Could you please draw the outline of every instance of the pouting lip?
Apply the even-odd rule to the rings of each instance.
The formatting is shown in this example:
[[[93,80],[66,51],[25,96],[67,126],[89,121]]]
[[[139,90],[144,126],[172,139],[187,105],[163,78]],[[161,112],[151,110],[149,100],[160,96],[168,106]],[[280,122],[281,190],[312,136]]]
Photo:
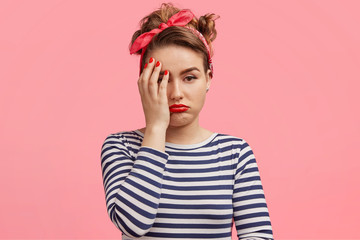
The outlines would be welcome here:
[[[170,108],[170,112],[173,113],[181,113],[186,111],[190,108],[181,107],[183,108]]]
[[[184,107],[189,108],[189,107],[183,104],[174,104],[172,105],[168,108],[173,108]]]

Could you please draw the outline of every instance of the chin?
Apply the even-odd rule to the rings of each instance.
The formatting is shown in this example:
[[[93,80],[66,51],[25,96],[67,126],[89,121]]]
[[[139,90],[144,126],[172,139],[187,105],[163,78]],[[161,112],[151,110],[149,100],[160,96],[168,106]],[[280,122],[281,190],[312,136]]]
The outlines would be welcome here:
[[[191,122],[191,119],[184,114],[180,113],[175,113],[170,116],[170,120],[169,127],[181,127],[187,125]]]
[[[193,123],[197,118],[192,114],[186,113],[186,112],[184,113],[179,113],[171,114],[170,119],[169,127],[181,127],[189,125]]]
[[[184,126],[188,124],[188,122],[182,121],[170,121],[169,126],[170,127],[180,127]]]

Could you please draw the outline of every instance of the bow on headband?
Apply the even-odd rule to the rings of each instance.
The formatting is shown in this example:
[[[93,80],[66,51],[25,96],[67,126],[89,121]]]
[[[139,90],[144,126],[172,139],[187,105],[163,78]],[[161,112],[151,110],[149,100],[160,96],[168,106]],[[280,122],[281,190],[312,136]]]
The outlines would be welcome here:
[[[213,72],[212,61],[209,47],[205,39],[202,34],[195,29],[186,26],[195,16],[191,11],[184,9],[175,14],[168,19],[167,23],[161,23],[158,28],[142,34],[135,40],[130,49],[130,54],[134,54],[141,49],[143,49],[141,54],[140,63],[140,72],[141,70],[141,65],[143,56],[147,46],[155,35],[161,32],[165,29],[172,26],[179,26],[184,27],[190,30],[203,42],[206,47],[208,54],[209,64],[212,74]]]

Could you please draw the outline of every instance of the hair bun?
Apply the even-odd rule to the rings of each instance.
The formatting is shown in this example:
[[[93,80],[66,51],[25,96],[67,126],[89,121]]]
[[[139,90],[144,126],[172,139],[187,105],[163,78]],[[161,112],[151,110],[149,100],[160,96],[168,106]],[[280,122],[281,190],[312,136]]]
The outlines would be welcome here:
[[[207,14],[203,16],[201,16],[198,20],[198,31],[201,32],[209,44],[211,44],[211,42],[215,40],[217,33],[216,29],[215,28],[215,20],[219,18],[219,16],[212,13],[211,14]]]

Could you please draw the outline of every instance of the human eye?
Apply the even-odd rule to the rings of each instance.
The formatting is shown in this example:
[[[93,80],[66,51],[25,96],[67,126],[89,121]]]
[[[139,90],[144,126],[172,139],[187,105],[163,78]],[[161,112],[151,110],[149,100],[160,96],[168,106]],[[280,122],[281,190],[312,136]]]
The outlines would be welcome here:
[[[192,75],[189,75],[185,77],[185,81],[190,82],[196,79],[196,77]]]
[[[159,77],[157,81],[158,85],[159,84],[161,83],[163,79],[163,75],[159,76]],[[171,80],[169,77],[168,82],[171,82]]]
[[[163,76],[164,75],[160,75],[157,82],[160,83],[162,82]]]

